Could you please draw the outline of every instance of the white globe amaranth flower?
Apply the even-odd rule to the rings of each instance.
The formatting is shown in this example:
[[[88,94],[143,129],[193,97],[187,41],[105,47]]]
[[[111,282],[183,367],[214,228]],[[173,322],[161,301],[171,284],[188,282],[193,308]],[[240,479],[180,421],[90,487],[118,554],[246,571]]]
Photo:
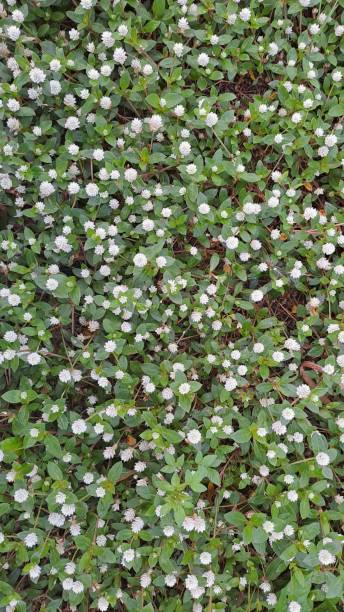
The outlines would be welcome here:
[[[239,12],[239,16],[242,21],[246,22],[250,20],[251,16],[251,10],[248,8],[244,8]]]
[[[191,150],[191,146],[189,142],[185,141],[184,141],[180,143],[179,147],[179,151],[183,156],[187,156],[190,154]]]
[[[94,197],[98,196],[99,192],[99,187],[94,183],[88,183],[85,188],[86,194],[90,197]]]
[[[73,131],[77,130],[80,126],[80,120],[77,118],[79,117],[71,116],[67,118],[65,124],[65,129],[72,131]]]
[[[200,54],[197,59],[198,66],[205,67],[209,64],[210,59],[208,55],[205,53],[200,53]]]
[[[14,493],[14,501],[21,504],[21,503],[25,503],[28,499],[29,497],[29,493],[26,489],[22,488],[18,488]]]
[[[123,65],[125,62],[127,58],[127,54],[124,48],[120,47],[118,47],[114,50],[113,55],[113,60],[117,63],[121,65]]]
[[[133,261],[135,267],[141,268],[145,267],[148,263],[148,261],[147,257],[143,254],[142,253],[138,253],[134,256]]]
[[[138,175],[137,171],[133,168],[127,168],[124,173],[124,177],[126,181],[127,181],[130,183],[134,182],[137,179]]]
[[[37,67],[35,67],[31,69],[29,73],[29,77],[32,82],[36,84],[41,84],[42,82],[43,84],[46,79],[46,75],[43,70]]]
[[[336,559],[334,555],[327,550],[325,549],[321,549],[318,554],[318,559],[320,564],[325,566],[332,565],[335,563]]]
[[[218,117],[216,113],[215,112],[211,112],[206,115],[205,120],[206,125],[211,128],[215,126],[216,125],[218,121]]]
[[[198,430],[194,429],[189,431],[186,437],[186,439],[189,443],[193,445],[198,444],[200,443],[202,438],[201,434]]]
[[[152,116],[147,119],[148,126],[150,131],[154,133],[162,129],[163,127],[163,121],[161,116],[157,114],[153,114]]]
[[[319,452],[316,456],[315,458],[318,465],[322,467],[328,466],[330,462],[330,456],[325,452]]]
[[[40,195],[40,197],[45,198],[49,197],[55,192],[55,188],[52,183],[51,183],[48,181],[43,181],[40,185],[39,189]]]
[[[250,297],[251,301],[252,301],[255,303],[261,302],[264,298],[264,293],[262,290],[258,289],[253,291],[252,292]]]
[[[87,430],[87,426],[86,422],[82,419],[78,419],[72,423],[72,430],[74,434],[81,434],[86,432]]]

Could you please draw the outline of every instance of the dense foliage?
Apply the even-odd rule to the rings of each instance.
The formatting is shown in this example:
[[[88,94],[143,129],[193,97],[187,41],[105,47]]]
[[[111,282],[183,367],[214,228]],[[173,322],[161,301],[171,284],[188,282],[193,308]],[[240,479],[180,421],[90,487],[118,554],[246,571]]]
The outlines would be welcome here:
[[[146,0],[31,0],[27,5],[8,0],[1,7],[0,56],[2,134],[0,138],[1,231],[0,304],[1,433],[0,518],[0,608],[7,611],[113,610],[179,612],[224,611],[329,612],[342,609],[344,574],[341,556],[344,497],[342,493],[344,428],[344,286],[343,130],[343,0],[234,1]]]

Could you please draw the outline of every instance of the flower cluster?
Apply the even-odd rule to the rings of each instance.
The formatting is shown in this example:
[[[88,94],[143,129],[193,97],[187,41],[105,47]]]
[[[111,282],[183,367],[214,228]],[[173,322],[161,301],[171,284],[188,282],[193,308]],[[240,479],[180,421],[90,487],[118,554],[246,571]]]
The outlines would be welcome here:
[[[40,0],[27,4],[6,0],[0,4],[1,101],[0,168],[0,368],[1,372],[0,447],[0,607],[8,612],[70,610],[196,612],[267,610],[298,612],[339,610],[343,601],[342,526],[344,507],[341,458],[344,444],[344,261],[343,46],[344,20],[340,1],[288,0],[284,2],[189,0]]]

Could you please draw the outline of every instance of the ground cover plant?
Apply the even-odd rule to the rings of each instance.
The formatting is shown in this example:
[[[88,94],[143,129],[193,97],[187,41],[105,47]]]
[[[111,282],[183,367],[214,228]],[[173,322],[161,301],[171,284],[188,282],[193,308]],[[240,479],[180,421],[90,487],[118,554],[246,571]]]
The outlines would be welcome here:
[[[343,132],[343,1],[307,0],[233,2],[206,0],[145,0],[33,0],[25,4],[7,0],[0,6],[1,160],[0,366],[1,370],[0,449],[0,608],[7,612],[96,610],[184,612],[221,611],[331,612],[342,609],[344,575],[342,557],[344,416],[342,411],[344,383]]]

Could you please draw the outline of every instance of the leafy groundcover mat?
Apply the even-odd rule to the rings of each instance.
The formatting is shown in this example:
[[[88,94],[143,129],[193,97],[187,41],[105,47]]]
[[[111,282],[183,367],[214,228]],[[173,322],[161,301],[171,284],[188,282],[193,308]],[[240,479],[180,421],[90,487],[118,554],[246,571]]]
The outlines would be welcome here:
[[[0,6],[0,112],[3,129],[0,138],[0,316],[0,462],[0,611],[253,612],[333,612],[342,610],[344,575],[342,558],[344,502],[342,489],[344,429],[344,315],[343,100],[343,0],[238,1],[188,0],[31,0],[26,3],[6,0]]]

